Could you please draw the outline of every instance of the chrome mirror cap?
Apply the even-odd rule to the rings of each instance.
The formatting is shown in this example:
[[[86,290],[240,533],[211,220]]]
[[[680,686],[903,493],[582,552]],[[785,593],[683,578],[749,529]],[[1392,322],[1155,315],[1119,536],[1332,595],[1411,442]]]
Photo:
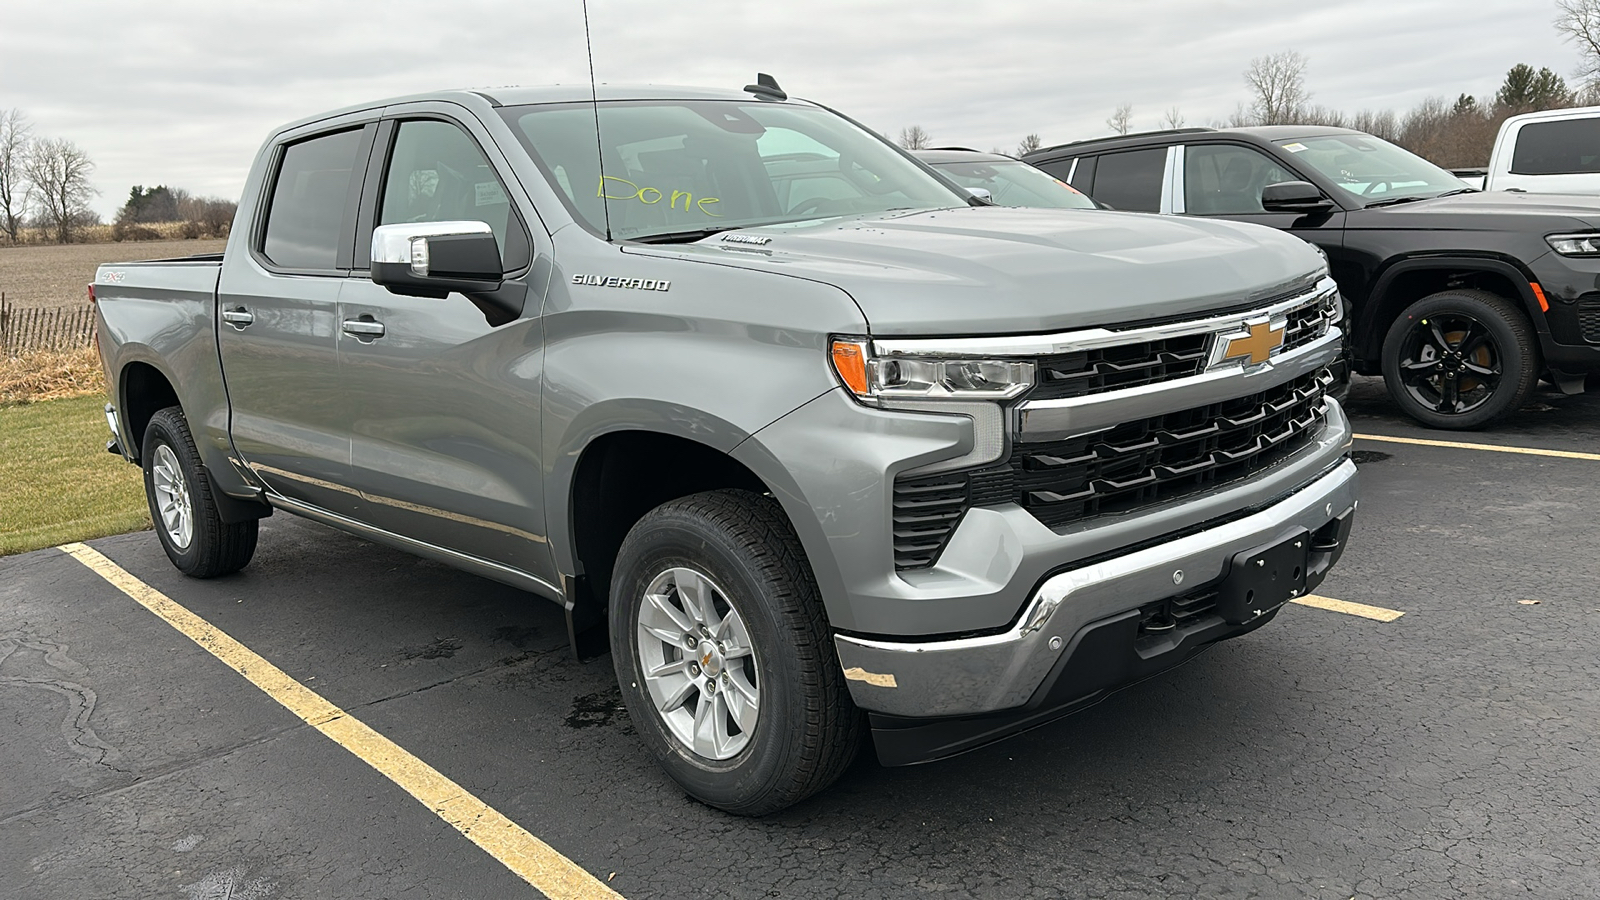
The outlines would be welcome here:
[[[373,232],[371,250],[371,263],[406,264],[418,275],[428,275],[427,238],[494,233],[492,229],[485,221],[458,221],[399,223],[378,226]]]

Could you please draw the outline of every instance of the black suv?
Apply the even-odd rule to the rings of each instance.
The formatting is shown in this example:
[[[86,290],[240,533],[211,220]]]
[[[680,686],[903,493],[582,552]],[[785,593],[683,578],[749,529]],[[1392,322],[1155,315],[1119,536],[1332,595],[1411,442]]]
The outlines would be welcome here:
[[[1195,128],[1114,137],[1044,148],[1023,158],[1115,209],[1217,217],[1283,228],[1322,248],[1352,312],[1347,325],[1356,372],[1383,375],[1391,396],[1406,412],[1430,427],[1461,429],[1484,426],[1520,408],[1542,376],[1568,394],[1583,391],[1586,375],[1600,372],[1600,198],[1476,191],[1448,172],[1377,137],[1346,129],[1311,126],[1271,126],[1220,130]]]

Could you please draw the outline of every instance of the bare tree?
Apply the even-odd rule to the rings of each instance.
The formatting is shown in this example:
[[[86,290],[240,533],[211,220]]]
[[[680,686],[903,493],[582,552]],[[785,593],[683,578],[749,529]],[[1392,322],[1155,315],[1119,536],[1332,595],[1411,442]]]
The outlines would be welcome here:
[[[1042,140],[1037,133],[1030,133],[1020,142],[1016,150],[1015,156],[1019,157],[1039,149],[1042,147]]]
[[[1254,94],[1252,111],[1257,122],[1264,125],[1293,123],[1302,112],[1310,97],[1304,86],[1304,75],[1307,65],[1307,59],[1297,51],[1286,51],[1276,54],[1253,58],[1243,77]]]
[[[1130,126],[1132,107],[1131,103],[1123,103],[1117,107],[1114,113],[1106,121],[1107,126],[1114,132],[1118,134],[1127,134]]]
[[[1557,0],[1556,5],[1559,13],[1554,24],[1557,31],[1567,41],[1576,45],[1580,58],[1579,66],[1574,72],[1575,76],[1592,86],[1600,82],[1600,0]]]
[[[0,110],[0,230],[13,244],[17,242],[27,195],[25,173],[28,151],[31,140],[31,127],[20,109]]]
[[[1160,123],[1167,129],[1177,129],[1183,127],[1185,123],[1185,118],[1178,107],[1174,106],[1167,110]]]
[[[39,224],[62,244],[70,241],[74,227],[90,215],[89,199],[99,193],[87,181],[95,166],[85,152],[67,139],[48,138],[35,141],[28,156],[25,171],[29,184],[29,197]]]
[[[932,137],[919,125],[913,125],[902,128],[898,143],[904,148],[910,150],[926,149],[931,145]]]

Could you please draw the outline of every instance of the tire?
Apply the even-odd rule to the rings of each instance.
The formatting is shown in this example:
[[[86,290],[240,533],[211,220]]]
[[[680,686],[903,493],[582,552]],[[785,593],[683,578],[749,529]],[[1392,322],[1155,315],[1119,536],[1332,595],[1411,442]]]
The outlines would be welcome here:
[[[141,453],[146,493],[155,532],[172,564],[184,574],[201,579],[234,573],[248,564],[256,548],[259,522],[254,520],[229,525],[222,521],[181,408],[171,406],[154,414],[145,431]]]
[[[1515,303],[1490,292],[1473,289],[1453,289],[1427,296],[1408,307],[1389,329],[1382,348],[1382,367],[1389,395],[1404,412],[1428,427],[1457,430],[1483,428],[1517,411],[1527,401],[1537,383],[1540,369],[1537,340],[1533,327]]]
[[[740,815],[765,815],[785,808],[832,784],[855,757],[863,733],[862,716],[853,703],[839,667],[817,589],[799,541],[774,499],[745,491],[724,490],[698,494],[668,502],[645,515],[627,534],[616,561],[610,599],[610,641],[621,691],[635,726],[653,756],[687,793],[709,805]],[[696,649],[666,641],[666,637],[695,635]],[[696,610],[709,597],[713,611]]]

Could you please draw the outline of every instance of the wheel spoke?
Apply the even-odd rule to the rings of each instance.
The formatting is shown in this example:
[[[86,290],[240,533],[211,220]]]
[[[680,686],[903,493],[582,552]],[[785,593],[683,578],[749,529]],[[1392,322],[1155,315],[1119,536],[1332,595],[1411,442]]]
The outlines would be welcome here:
[[[1463,364],[1465,369],[1475,374],[1488,379],[1497,379],[1502,374],[1500,368],[1482,366],[1472,362],[1466,362]]]
[[[1400,369],[1407,371],[1426,371],[1430,372],[1434,370],[1438,364],[1436,360],[1407,359],[1400,362]]]
[[[660,678],[677,673],[686,673],[687,658],[668,661],[644,672],[646,678]]]
[[[685,607],[696,620],[709,628],[717,622],[713,599],[713,590],[697,573],[684,569],[678,571],[676,581],[679,595]]]
[[[1491,344],[1492,350],[1492,336],[1482,324],[1474,321],[1458,346],[1457,351],[1464,357],[1469,356],[1485,344]]]
[[[1429,323],[1430,333],[1433,339],[1435,345],[1441,353],[1447,352],[1453,349],[1453,346],[1447,338],[1440,325],[1437,319],[1430,319]]]
[[[743,694],[742,691],[731,691],[721,696],[733,721],[738,727],[741,733],[749,734],[755,726],[757,708],[754,702]]]
[[[649,623],[641,622],[640,627],[652,636],[666,644],[676,647],[681,647],[685,633],[680,630],[673,630]]]
[[[1456,412],[1459,405],[1459,392],[1457,383],[1455,379],[1445,378],[1442,383],[1440,400],[1436,407],[1439,412],[1452,414]]]
[[[658,684],[661,689],[661,698],[657,704],[658,710],[663,713],[669,713],[682,707],[689,697],[693,695],[697,689],[696,683],[686,674],[664,676]]]
[[[689,615],[678,609],[665,594],[657,593],[646,594],[646,601],[651,607],[671,621],[677,628],[679,635],[672,640],[674,644],[680,639],[683,634],[692,630],[693,622]]]
[[[693,730],[693,746],[695,751],[703,756],[714,759],[721,757],[716,739],[717,723],[720,711],[716,709],[715,695],[708,695],[702,692],[694,717]]]

